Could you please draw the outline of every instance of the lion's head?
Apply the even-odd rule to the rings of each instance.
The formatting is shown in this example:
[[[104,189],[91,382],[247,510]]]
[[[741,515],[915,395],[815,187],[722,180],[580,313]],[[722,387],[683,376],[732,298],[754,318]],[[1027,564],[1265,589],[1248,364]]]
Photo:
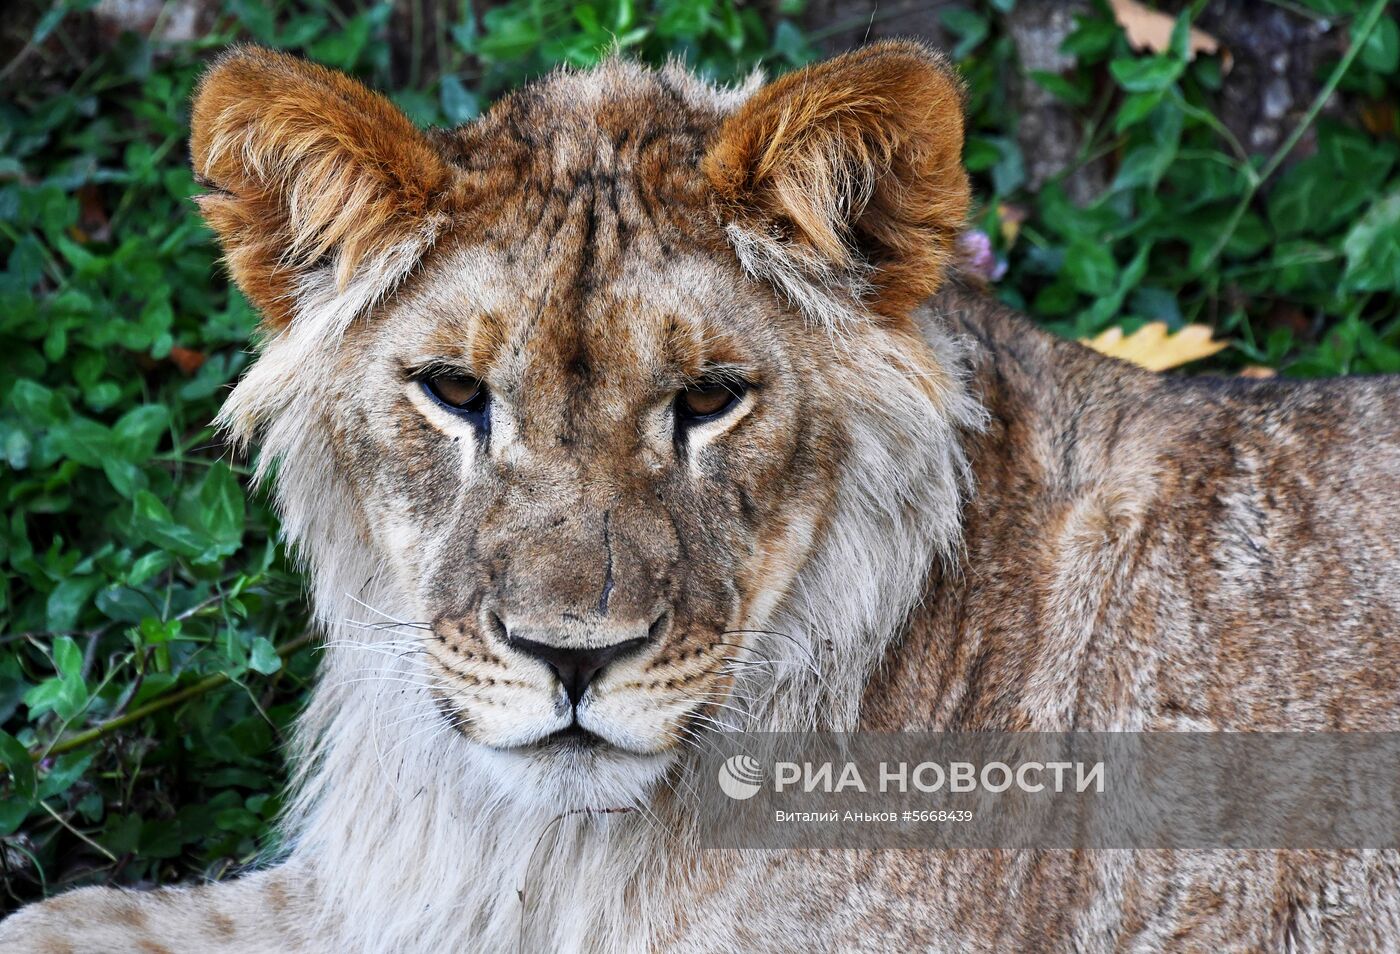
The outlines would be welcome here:
[[[419,132],[390,102],[344,77],[279,54],[244,49],[223,57],[204,79],[195,105],[192,148],[204,215],[222,241],[233,277],[266,318],[262,355],[231,397],[223,417],[239,437],[260,436],[288,527],[312,566],[318,604],[339,636],[395,658],[377,670],[344,645],[340,705],[354,704],[356,673],[380,674],[379,692],[420,690],[434,720],[466,738],[474,758],[515,766],[510,786],[552,800],[635,797],[700,733],[762,717],[770,727],[842,723],[853,715],[863,681],[922,584],[930,562],[955,539],[960,460],[955,431],[975,416],[950,365],[911,313],[939,282],[967,210],[959,87],[940,58],[912,43],[880,44],[757,87],[719,91],[682,73],[613,61],[591,72],[555,74],[501,101],[479,120],[450,131]],[[397,622],[357,632],[343,621],[375,613]],[[438,749],[463,743],[440,732]]]

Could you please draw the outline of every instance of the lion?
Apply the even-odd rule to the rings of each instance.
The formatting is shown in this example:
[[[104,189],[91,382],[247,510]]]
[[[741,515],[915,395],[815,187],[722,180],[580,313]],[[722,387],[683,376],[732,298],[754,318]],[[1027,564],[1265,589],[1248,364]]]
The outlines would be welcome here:
[[[958,239],[969,211],[960,82],[940,54],[903,40],[872,45],[778,78],[729,88],[619,59],[543,77],[458,129],[421,132],[386,99],[346,77],[277,52],[236,48],[211,65],[194,99],[191,148],[203,216],[219,238],[233,279],[264,317],[259,357],[227,400],[220,421],[240,442],[255,441],[326,634],[323,670],[299,725],[282,855],[229,882],[135,892],[88,887],[24,909],[0,926],[0,948],[38,952],[877,951],[1400,950],[1400,861],[1394,851],[700,851],[684,796],[708,735],[729,730],[1397,730],[1400,717],[1400,384],[1389,378],[1297,382],[1161,377],[1049,335],[957,276]]]

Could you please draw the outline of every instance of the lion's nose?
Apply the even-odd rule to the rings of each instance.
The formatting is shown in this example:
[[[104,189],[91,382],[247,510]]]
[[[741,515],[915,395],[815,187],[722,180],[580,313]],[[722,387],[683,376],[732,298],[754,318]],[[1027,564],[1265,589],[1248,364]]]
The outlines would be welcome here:
[[[572,704],[576,707],[591,682],[605,667],[619,658],[633,653],[648,641],[645,637],[635,638],[600,647],[582,648],[563,647],[513,635],[506,641],[511,648],[540,660],[547,664],[561,682]]]

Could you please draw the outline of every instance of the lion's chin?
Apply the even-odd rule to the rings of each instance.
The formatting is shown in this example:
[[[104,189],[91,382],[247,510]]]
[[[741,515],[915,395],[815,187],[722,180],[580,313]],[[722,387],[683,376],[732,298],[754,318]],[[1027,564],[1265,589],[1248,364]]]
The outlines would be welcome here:
[[[628,751],[582,733],[561,732],[528,746],[503,749],[472,743],[475,757],[482,774],[503,799],[546,812],[564,812],[629,808],[642,804],[663,781],[676,759],[676,752],[639,753]]]

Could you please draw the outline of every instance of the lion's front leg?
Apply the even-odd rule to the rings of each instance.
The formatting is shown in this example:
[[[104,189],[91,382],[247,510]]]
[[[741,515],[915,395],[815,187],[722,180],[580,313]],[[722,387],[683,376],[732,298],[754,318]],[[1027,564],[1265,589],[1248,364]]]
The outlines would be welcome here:
[[[176,887],[143,892],[101,888],[79,889],[23,909],[0,923],[0,951],[44,954],[248,954],[319,954],[328,948],[314,942],[310,922],[310,883],[287,866],[227,882],[194,887]]]

